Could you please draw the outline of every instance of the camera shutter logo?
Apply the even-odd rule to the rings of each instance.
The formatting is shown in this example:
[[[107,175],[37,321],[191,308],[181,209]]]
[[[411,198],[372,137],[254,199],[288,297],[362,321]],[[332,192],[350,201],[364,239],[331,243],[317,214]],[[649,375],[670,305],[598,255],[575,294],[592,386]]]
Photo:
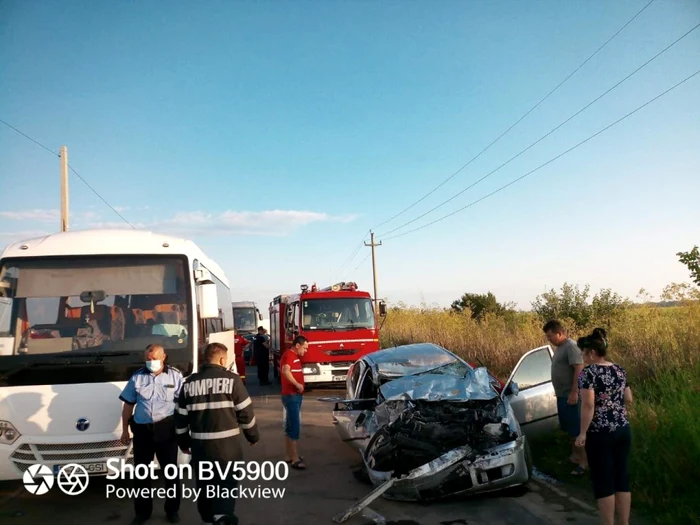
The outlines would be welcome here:
[[[33,464],[23,473],[23,483],[25,487],[31,494],[38,495],[46,494],[52,487],[54,482],[54,477],[50,468],[41,464]]]
[[[61,491],[68,495],[78,495],[82,493],[87,489],[89,478],[89,476],[86,470],[82,465],[76,464],[66,464],[59,470],[56,481]]]
[[[77,420],[76,425],[76,429],[79,431],[85,431],[89,428],[90,424],[90,423],[89,419],[85,418],[81,418]]]

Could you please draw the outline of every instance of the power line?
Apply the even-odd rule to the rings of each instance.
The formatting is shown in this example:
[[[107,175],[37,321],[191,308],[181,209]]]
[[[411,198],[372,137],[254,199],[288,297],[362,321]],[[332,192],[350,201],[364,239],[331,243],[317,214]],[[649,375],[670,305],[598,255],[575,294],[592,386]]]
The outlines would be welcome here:
[[[133,225],[124,217],[89,184],[70,164],[68,166],[71,171],[100,199],[116,214],[133,229],[136,229],[134,225]]]
[[[55,156],[60,157],[60,154],[54,151],[40,143],[34,139],[8,123],[0,118],[0,122],[1,122],[16,132],[33,142]]]
[[[343,271],[347,266],[357,255],[360,251],[363,246],[368,233],[370,233],[370,230],[368,230],[363,237],[362,241],[359,244],[341,267],[338,273],[342,273]]]
[[[69,163],[68,167],[95,195],[99,198],[116,214],[125,222],[134,229],[137,229],[125,218],[85,180]],[[52,150],[8,123],[0,118],[0,122],[4,124],[13,130],[39,146],[54,155],[60,158],[60,154]]]
[[[700,69],[662,93],[658,95],[624,116],[582,141],[536,168],[516,179],[481,198],[474,201],[463,207],[415,229],[384,239],[382,240],[389,240],[404,236],[430,226],[462,211],[490,197],[512,185],[520,181],[572,151],[626,119],[652,103],[680,86],[700,73]]]
[[[371,254],[371,252],[365,256],[365,258],[355,267],[355,271],[356,271],[367,261]]]
[[[589,103],[534,142],[489,173],[454,195],[426,212],[399,226],[382,234],[382,237],[388,235],[413,223],[445,205],[461,195],[495,173],[526,152],[576,117],[629,79],[689,35],[700,27],[699,23],[660,52],[643,64]]]
[[[376,229],[398,217],[424,200],[448,182],[488,150],[515,127],[554,93],[576,73],[615,38],[631,23],[656,0],[652,0],[647,4],[630,19],[602,45],[543,98],[538,102],[513,124],[474,157],[450,176],[428,193],[405,209],[387,220],[377,225],[372,229]]]

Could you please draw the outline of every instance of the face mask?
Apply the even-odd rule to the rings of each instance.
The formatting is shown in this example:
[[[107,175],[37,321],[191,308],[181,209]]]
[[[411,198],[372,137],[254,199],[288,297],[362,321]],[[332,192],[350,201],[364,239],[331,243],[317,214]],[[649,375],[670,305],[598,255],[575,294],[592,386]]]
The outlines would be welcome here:
[[[146,365],[149,371],[153,372],[157,372],[161,369],[162,365],[161,361],[157,360],[153,360],[155,361],[147,361]]]

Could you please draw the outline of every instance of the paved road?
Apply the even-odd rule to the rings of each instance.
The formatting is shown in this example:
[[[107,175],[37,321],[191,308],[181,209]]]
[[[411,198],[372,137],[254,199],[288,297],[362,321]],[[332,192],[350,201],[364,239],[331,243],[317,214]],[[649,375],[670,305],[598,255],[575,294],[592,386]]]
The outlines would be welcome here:
[[[249,489],[259,486],[285,488],[284,497],[276,499],[242,499],[237,503],[237,513],[242,525],[307,525],[311,523],[332,523],[333,516],[344,511],[366,495],[372,489],[354,479],[352,472],[359,458],[350,448],[339,442],[330,417],[331,405],[319,402],[315,398],[335,393],[314,391],[305,396],[300,452],[306,457],[307,471],[292,471],[285,482],[246,482]],[[531,482],[526,490],[517,494],[474,497],[428,505],[392,502],[381,498],[371,505],[371,509],[383,515],[388,525],[473,525],[499,523],[524,525],[535,524],[565,524],[598,525],[595,515],[582,509],[566,497],[537,482]],[[0,523],[11,525],[50,523],[57,525],[82,523],[91,524],[128,524],[133,517],[131,500],[106,498],[106,485],[113,482],[100,478],[92,478],[87,491],[78,496],[66,496],[55,487],[48,494],[37,496],[29,494],[19,482],[0,482]],[[281,407],[277,386],[263,387],[249,385],[262,435],[262,441],[248,450],[248,459],[258,462],[283,460],[283,437],[281,423]],[[184,500],[181,510],[182,524],[200,524],[195,502]],[[157,503],[150,524],[165,523],[161,504]],[[347,525],[364,525],[372,521],[357,515],[348,520]],[[117,486],[129,487],[125,482]]]

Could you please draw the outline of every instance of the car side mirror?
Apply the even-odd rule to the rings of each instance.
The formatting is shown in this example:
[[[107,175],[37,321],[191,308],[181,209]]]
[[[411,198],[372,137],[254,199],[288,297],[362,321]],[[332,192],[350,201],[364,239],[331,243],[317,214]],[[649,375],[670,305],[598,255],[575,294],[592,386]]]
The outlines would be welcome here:
[[[385,317],[387,314],[387,306],[385,302],[384,301],[380,301],[379,304],[379,314],[381,317]]]
[[[512,395],[517,396],[519,392],[519,388],[516,382],[511,382],[506,388],[504,392],[505,395]]]

